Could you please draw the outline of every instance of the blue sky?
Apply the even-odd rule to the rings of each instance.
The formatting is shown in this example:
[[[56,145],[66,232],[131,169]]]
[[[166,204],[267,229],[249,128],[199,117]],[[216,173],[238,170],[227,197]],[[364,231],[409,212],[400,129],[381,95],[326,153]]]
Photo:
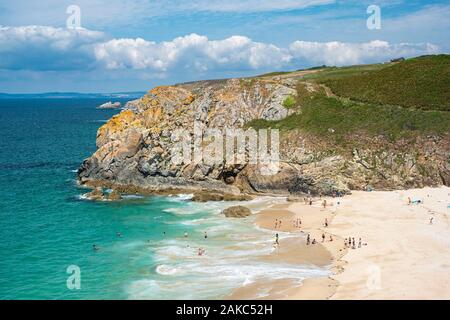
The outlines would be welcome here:
[[[319,65],[345,65],[386,61],[391,58],[450,52],[450,1],[394,0],[367,1],[363,0],[342,1],[338,0],[193,0],[189,1],[173,0],[70,0],[12,1],[0,0],[0,92],[33,92],[56,91],[102,92],[147,90],[156,85],[203,79],[253,75],[267,71],[290,70]],[[378,5],[381,9],[381,30],[368,30],[366,23],[369,16],[366,11],[369,5]],[[68,5],[77,5],[81,11],[81,29],[67,29],[66,21],[69,16],[66,12]]]

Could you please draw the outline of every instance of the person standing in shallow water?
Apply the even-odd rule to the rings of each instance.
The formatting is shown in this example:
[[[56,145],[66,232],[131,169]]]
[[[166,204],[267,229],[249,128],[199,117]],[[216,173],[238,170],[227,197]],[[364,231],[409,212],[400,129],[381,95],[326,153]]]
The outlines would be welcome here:
[[[275,242],[278,246],[279,244],[279,235],[280,234],[276,233],[275,238]]]

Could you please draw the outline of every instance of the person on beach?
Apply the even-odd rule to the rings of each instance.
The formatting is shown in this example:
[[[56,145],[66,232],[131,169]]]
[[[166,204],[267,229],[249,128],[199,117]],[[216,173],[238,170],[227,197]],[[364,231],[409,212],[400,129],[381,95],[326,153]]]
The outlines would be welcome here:
[[[356,239],[352,238],[352,249],[356,249],[355,240]]]
[[[274,229],[277,229],[278,221],[278,219],[276,219],[275,222]]]
[[[327,205],[327,201],[325,200],[323,200],[322,204],[324,209],[325,209]]]
[[[275,242],[278,246],[279,244],[279,235],[280,234],[276,233],[275,238]]]
[[[361,248],[362,243],[361,242],[361,238],[359,238],[358,247],[359,248]]]
[[[346,239],[345,237],[344,243],[345,247],[348,247],[347,237]]]
[[[185,239],[186,238],[188,238],[188,233],[186,231],[184,234]]]
[[[431,226],[433,223],[434,217],[431,217],[430,220],[429,224],[430,223]]]
[[[330,235],[329,240],[331,243],[333,240],[332,235]]]
[[[312,202],[312,198],[310,198],[309,203],[310,206],[312,206],[313,200]]]
[[[306,244],[309,245],[310,245],[310,233],[309,235],[308,233],[307,238]]]
[[[326,217],[325,219],[324,226],[327,227],[328,227],[328,221]]]
[[[322,242],[325,242],[325,235],[323,232],[322,237]]]
[[[312,242],[312,245],[316,244],[316,239],[314,238]]]
[[[408,197],[408,205],[411,205],[412,202],[410,197]]]

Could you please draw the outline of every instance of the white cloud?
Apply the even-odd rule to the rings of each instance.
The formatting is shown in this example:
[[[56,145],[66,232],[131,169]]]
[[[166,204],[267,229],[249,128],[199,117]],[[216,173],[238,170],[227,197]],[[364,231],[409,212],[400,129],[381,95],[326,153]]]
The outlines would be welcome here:
[[[440,48],[431,44],[413,44],[407,43],[393,44],[379,40],[362,43],[330,42],[315,42],[295,41],[286,48],[281,48],[269,43],[256,42],[247,37],[237,35],[221,40],[211,40],[204,36],[192,34],[159,43],[139,38],[135,39],[108,39],[104,33],[84,29],[72,30],[42,26],[26,26],[24,27],[0,27],[0,68],[12,70],[38,70],[42,71],[75,70],[79,72],[86,70],[138,70],[145,73],[168,77],[181,72],[187,73],[192,72],[192,78],[196,78],[197,74],[219,74],[223,76],[235,72],[288,69],[319,64],[336,65],[340,66],[344,65],[385,61],[400,56],[408,57],[417,55],[438,53]]]
[[[157,43],[140,39],[116,39],[103,43],[98,44],[95,48],[95,55],[98,61],[102,62],[108,69],[122,69],[126,68],[141,69],[152,69],[156,71],[165,72],[172,68],[202,71],[222,69],[257,69],[269,66],[278,67],[284,66],[290,62],[291,57],[286,49],[281,49],[273,45],[255,42],[244,36],[233,36],[223,40],[210,40],[206,37],[195,34],[185,36],[176,38],[172,41]]]
[[[286,10],[301,9],[309,7],[331,4],[337,2],[334,0],[230,0],[226,1],[220,0],[193,0],[191,1],[178,0],[174,1],[171,1],[172,6],[172,10],[189,9],[195,11],[229,12],[256,12],[273,11]],[[155,1],[158,2],[166,2],[164,1]]]
[[[395,44],[391,44],[385,41],[376,40],[364,43],[347,43],[334,41],[332,42],[314,42],[296,41],[291,44],[289,48],[291,53],[296,60],[305,60],[312,63],[336,66],[385,61],[391,58],[400,57],[409,57],[417,55],[430,54],[438,53],[440,49],[436,46],[428,43],[422,44],[411,44],[407,43]]]
[[[47,26],[36,26],[6,27],[0,26],[0,68],[11,69],[57,70],[64,69],[73,69],[77,68],[84,69],[92,62],[92,45],[105,40],[105,35],[100,32],[83,29],[71,29],[55,28]]]

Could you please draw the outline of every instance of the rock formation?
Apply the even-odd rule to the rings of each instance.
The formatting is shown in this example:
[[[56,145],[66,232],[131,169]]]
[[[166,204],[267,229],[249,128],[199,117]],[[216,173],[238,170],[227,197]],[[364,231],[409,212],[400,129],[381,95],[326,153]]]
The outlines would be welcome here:
[[[353,189],[363,189],[370,185],[378,189],[388,189],[430,186],[450,183],[449,147],[448,140],[433,136],[421,138],[417,143],[420,148],[403,145],[401,140],[391,144],[379,137],[355,137],[360,141],[367,140],[367,144],[361,144],[350,153],[329,150],[321,147],[321,142],[311,135],[304,135],[298,131],[281,132],[280,163],[276,174],[263,175],[259,164],[241,163],[231,164],[224,161],[211,163],[207,161],[186,163],[175,162],[171,153],[179,139],[173,134],[179,129],[186,129],[194,142],[194,123],[199,122],[207,128],[223,129],[230,128],[244,128],[247,123],[254,119],[279,120],[290,115],[294,111],[282,105],[286,98],[297,96],[295,72],[292,77],[268,77],[206,81],[154,88],[138,100],[129,103],[125,109],[99,128],[96,141],[97,151],[81,165],[78,174],[80,183],[90,186],[100,186],[112,188],[121,192],[159,193],[170,192],[195,192],[212,193],[217,200],[224,200],[216,194],[237,195],[242,193],[261,194],[325,194],[346,193]],[[206,133],[201,144],[206,148],[212,141]],[[203,201],[208,197],[196,196],[197,200]],[[309,82],[307,88],[311,90]]]
[[[235,206],[224,209],[222,212],[226,217],[233,218],[243,218],[248,216],[251,215],[251,211],[247,207],[241,206]]]

